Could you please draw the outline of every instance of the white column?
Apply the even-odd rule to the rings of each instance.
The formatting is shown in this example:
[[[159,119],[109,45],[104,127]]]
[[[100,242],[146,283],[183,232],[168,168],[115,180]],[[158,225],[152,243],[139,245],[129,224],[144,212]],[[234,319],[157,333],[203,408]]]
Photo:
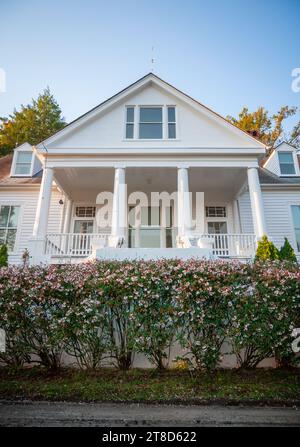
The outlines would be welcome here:
[[[65,199],[67,200],[65,214],[63,229],[63,233],[69,233],[70,231],[70,227],[71,217],[72,211],[73,201],[69,199]]]
[[[43,175],[39,195],[36,212],[32,238],[29,241],[28,246],[30,254],[30,264],[38,264],[42,262],[47,262],[47,256],[45,256],[45,238],[47,231],[49,212],[50,205],[51,199],[53,176],[53,170],[50,168],[44,168]]]
[[[178,238],[187,237],[190,235],[192,221],[191,210],[190,196],[189,191],[189,187],[188,168],[183,168],[179,167],[178,170],[178,188],[177,211]]]
[[[239,210],[239,206],[238,201],[236,198],[233,202],[233,212],[234,228],[234,232],[238,234],[242,233],[241,232],[240,217]]]
[[[260,239],[264,234],[267,235],[267,230],[264,212],[263,202],[262,197],[258,174],[258,168],[248,168],[247,172],[248,176],[248,182],[251,204],[252,214],[254,229],[256,236]]]
[[[46,234],[47,230],[49,211],[50,206],[52,189],[53,175],[53,169],[49,168],[44,168],[43,174],[38,201],[36,212],[35,220],[33,230],[33,236],[39,238],[44,238]]]
[[[125,240],[126,232],[127,201],[127,190],[125,182],[125,168],[119,168],[119,167],[115,169],[114,187],[114,191],[112,211],[111,238],[110,236],[109,246],[116,247],[122,239]]]

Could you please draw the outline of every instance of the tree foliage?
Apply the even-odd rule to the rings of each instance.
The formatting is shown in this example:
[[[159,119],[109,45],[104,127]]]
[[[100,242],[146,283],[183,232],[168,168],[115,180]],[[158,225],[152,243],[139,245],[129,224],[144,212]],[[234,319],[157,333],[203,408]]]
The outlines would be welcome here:
[[[48,87],[38,97],[37,99],[33,99],[31,104],[26,105],[22,105],[19,111],[15,109],[12,115],[8,117],[0,117],[0,155],[4,155],[12,151],[15,147],[27,142],[33,145],[37,144],[63,128],[66,124],[59,106],[53,95]]]
[[[7,247],[4,243],[3,245],[0,245],[0,267],[9,265],[8,264],[8,252]]]
[[[231,116],[227,116],[227,119],[233,124],[257,138],[262,142],[272,148],[274,147],[284,140],[296,147],[300,147],[300,119],[290,133],[285,134],[284,129],[284,123],[289,117],[296,116],[298,112],[298,108],[296,107],[282,106],[278,112],[272,115],[263,107],[259,107],[256,111],[250,112],[248,108],[244,106],[237,119]]]
[[[266,235],[264,235],[260,241],[258,243],[255,259],[255,261],[257,261],[278,260],[280,257],[278,249],[276,247],[272,241],[269,241]]]
[[[280,259],[284,261],[297,262],[297,259],[293,248],[287,238],[285,237],[284,241],[284,245],[281,247],[280,252]]]

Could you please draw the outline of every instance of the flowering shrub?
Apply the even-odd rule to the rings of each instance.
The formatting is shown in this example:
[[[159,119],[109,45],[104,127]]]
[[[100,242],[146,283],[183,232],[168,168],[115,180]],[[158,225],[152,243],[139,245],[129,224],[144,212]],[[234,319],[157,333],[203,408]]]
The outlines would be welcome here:
[[[8,346],[7,356],[15,357],[16,362],[19,355],[15,356],[18,352],[23,352],[24,359],[31,355],[35,355],[40,363],[51,369],[59,368],[63,345],[64,332],[60,325],[60,320],[63,313],[63,303],[61,299],[65,294],[64,287],[57,281],[55,269],[51,267],[45,269],[40,267],[23,269],[11,266],[1,269],[1,283],[0,287],[1,297],[0,304],[1,320],[1,326],[8,334],[10,341],[16,341]]]
[[[176,329],[176,319],[175,317],[176,305],[175,285],[177,280],[176,274],[177,270],[177,262],[163,261],[145,262],[139,265],[140,273],[138,284],[135,290],[134,313],[133,317],[136,321],[135,332],[135,347],[137,351],[142,352],[157,368],[162,369],[166,367],[169,359],[170,348],[174,340]]]
[[[293,328],[299,326],[300,308],[300,273],[298,268],[287,265],[288,270],[284,264],[277,262],[269,262],[267,263],[256,263],[249,271],[251,277],[247,288],[244,294],[236,297],[233,308],[232,325],[230,331],[230,337],[237,360],[239,366],[243,368],[253,368],[266,358],[275,356],[279,358],[289,357],[296,358],[291,349],[292,339],[291,335]]]
[[[244,264],[232,263],[221,261],[210,262],[204,261],[192,261],[186,264],[182,263],[179,273],[180,282],[178,287],[177,312],[180,326],[179,335],[179,340],[182,346],[187,349],[187,354],[191,353],[199,369],[214,370],[221,359],[221,347],[230,330],[233,303],[235,298],[244,293],[244,285],[247,280],[247,266]]]
[[[64,303],[64,312],[60,322],[65,334],[65,351],[70,355],[75,357],[79,368],[95,369],[100,366],[101,362],[110,349],[110,330],[107,317],[107,310],[103,296],[103,292],[99,287],[99,282],[100,274],[95,264],[90,263],[74,266],[69,265],[63,268],[63,279],[64,289],[69,292],[62,300]]]
[[[0,359],[11,365],[21,365],[25,362],[36,361],[49,369],[59,368],[64,351],[74,357],[81,368],[98,368],[105,357],[113,358],[120,369],[128,369],[132,364],[134,353],[143,353],[158,369],[167,366],[169,351],[174,341],[178,341],[198,369],[212,370],[219,365],[221,358],[220,350],[225,339],[229,340],[240,367],[254,367],[265,358],[274,356],[281,361],[294,358],[291,348],[291,332],[294,327],[300,327],[300,273],[297,265],[274,262],[249,264],[221,261],[189,260],[160,261],[112,262],[96,262],[62,266],[24,267],[9,266],[0,268],[0,327],[6,331],[7,348],[5,353],[0,353]]]

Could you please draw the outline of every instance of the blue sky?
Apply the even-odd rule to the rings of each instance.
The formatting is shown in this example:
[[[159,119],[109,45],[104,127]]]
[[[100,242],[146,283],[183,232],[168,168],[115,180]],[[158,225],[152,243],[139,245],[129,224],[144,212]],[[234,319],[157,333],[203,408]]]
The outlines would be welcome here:
[[[50,0],[0,0],[0,65],[6,72],[6,92],[0,94],[0,116],[6,116],[22,103],[26,104],[48,85],[61,106],[64,116],[70,121],[150,71],[151,49],[154,45],[154,72],[165,80],[194,97],[223,115],[236,115],[245,104],[252,110],[262,105],[274,113],[282,104],[300,106],[300,93],[294,93],[291,88],[291,70],[300,66],[300,0],[139,0]]]

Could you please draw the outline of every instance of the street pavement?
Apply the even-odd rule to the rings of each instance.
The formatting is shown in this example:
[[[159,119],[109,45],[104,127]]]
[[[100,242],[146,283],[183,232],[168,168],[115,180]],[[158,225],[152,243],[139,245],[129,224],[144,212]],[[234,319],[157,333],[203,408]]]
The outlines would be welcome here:
[[[300,407],[243,406],[199,405],[163,405],[108,403],[43,402],[30,401],[0,401],[0,427],[72,427],[76,426],[83,427],[130,427],[134,426],[153,427],[163,427],[230,426],[300,426]]]

